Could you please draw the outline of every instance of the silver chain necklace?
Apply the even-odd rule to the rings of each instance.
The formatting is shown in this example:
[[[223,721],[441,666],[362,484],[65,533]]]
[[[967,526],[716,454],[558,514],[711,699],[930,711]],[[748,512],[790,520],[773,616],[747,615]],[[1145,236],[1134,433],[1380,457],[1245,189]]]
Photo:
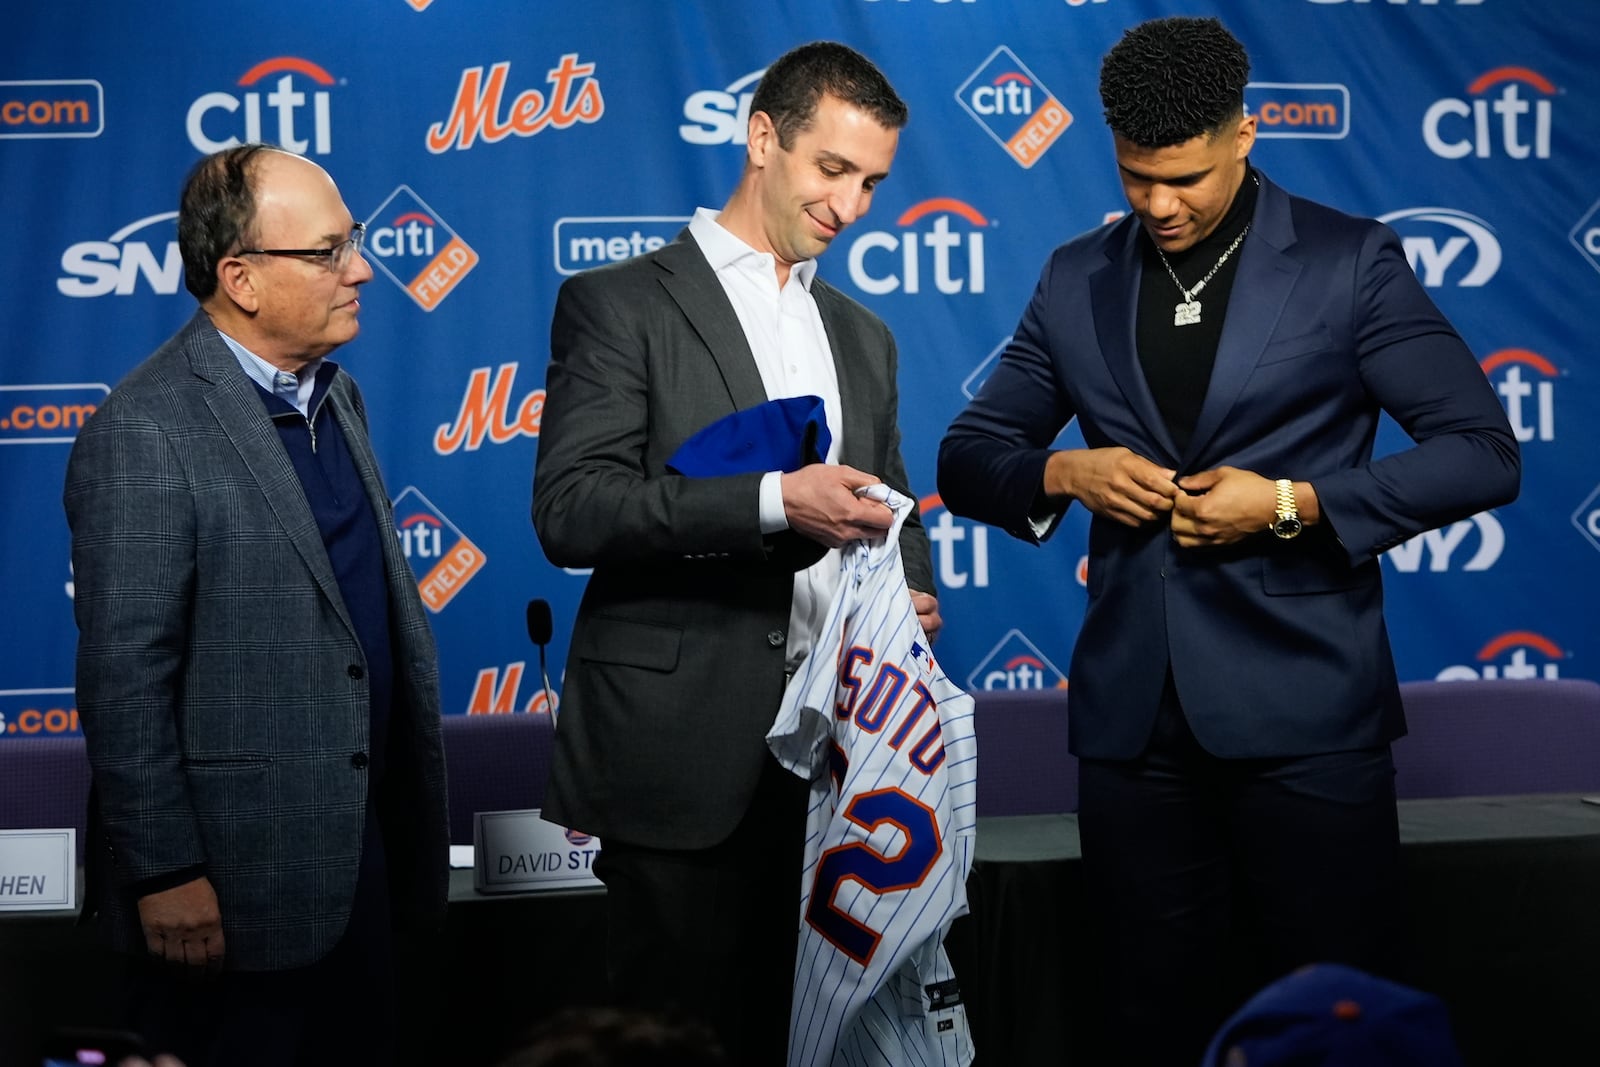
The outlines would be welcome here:
[[[1170,278],[1183,296],[1183,301],[1175,305],[1173,325],[1179,327],[1199,323],[1201,319],[1201,305],[1195,298],[1240,245],[1250,230],[1250,224],[1247,224],[1205,276],[1190,289],[1186,289],[1178,278],[1169,262],[1159,246],[1155,246],[1158,255]]]

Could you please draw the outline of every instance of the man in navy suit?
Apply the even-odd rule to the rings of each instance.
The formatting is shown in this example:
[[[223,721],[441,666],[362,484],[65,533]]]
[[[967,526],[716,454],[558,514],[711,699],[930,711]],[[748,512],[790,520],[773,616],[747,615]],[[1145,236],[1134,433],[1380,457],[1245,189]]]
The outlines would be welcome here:
[[[1514,499],[1520,476],[1518,445],[1470,350],[1424,293],[1390,229],[1288,194],[1248,163],[1257,121],[1242,110],[1249,63],[1243,48],[1216,19],[1166,18],[1131,28],[1105,58],[1099,85],[1131,214],[1055,250],[998,368],[941,443],[938,487],[949,508],[1035,542],[1048,536],[1073,500],[1091,511],[1087,609],[1072,660],[1070,745],[1082,764],[1080,824],[1092,919],[1103,936],[1118,1046],[1141,1063],[1193,1063],[1232,1004],[1218,976],[1228,955],[1246,947],[1256,986],[1310,960],[1334,960],[1381,971],[1396,965],[1398,838],[1390,743],[1406,731],[1382,611],[1379,554],[1409,537]],[[1373,436],[1385,411],[1414,441],[1410,449],[1374,461]],[[1051,450],[1058,431],[1076,418],[1087,448]]]

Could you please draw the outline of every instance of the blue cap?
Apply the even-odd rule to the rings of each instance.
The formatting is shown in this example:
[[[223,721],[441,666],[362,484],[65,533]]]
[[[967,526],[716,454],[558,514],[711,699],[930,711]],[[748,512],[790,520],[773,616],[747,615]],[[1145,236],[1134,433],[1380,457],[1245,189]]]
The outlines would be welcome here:
[[[1297,970],[1262,989],[1225,1023],[1208,1047],[1202,1067],[1225,1067],[1230,1050],[1239,1048],[1248,1067],[1463,1067],[1444,1003],[1435,996],[1340,964],[1318,963]]]
[[[790,472],[825,458],[832,442],[822,399],[814,394],[768,401],[719,419],[698,431],[681,444],[666,464],[670,469],[689,477],[710,477],[770,471]]]

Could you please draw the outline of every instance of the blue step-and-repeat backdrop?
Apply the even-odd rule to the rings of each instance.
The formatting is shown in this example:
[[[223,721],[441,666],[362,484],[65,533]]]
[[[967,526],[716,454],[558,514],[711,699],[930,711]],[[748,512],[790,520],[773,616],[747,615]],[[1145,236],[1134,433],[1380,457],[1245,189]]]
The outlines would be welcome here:
[[[697,205],[719,207],[740,173],[747,104],[767,61],[805,39],[841,39],[878,60],[912,108],[895,167],[872,208],[821,261],[823,275],[886,319],[899,340],[905,457],[932,537],[946,627],[939,649],[950,674],[973,689],[1061,686],[1084,602],[1085,516],[1077,510],[1043,549],[949,515],[935,494],[934,457],[942,431],[991,370],[1053,245],[1115,216],[1124,206],[1096,96],[1099,59],[1128,25],[1163,14],[1219,15],[1254,58],[1247,104],[1261,122],[1254,162],[1290,189],[1393,225],[1422,281],[1476,351],[1524,446],[1525,480],[1518,502],[1401,544],[1385,556],[1388,615],[1403,678],[1600,676],[1594,606],[1600,587],[1600,379],[1600,12],[1594,0],[604,0],[591,3],[377,0],[135,4],[60,0],[14,5],[0,39],[0,263],[0,539],[5,642],[0,660],[0,738],[74,731],[72,581],[60,486],[75,430],[115,383],[190,316],[174,232],[179,183],[201,154],[250,138],[278,143],[324,164],[371,235],[361,337],[335,355],[363,386],[402,538],[439,637],[449,713],[543,712],[545,700],[523,618],[527,600],[543,596],[555,610],[550,666],[555,694],[584,574],[549,566],[535,540],[528,513],[554,296],[563,277],[670,241]]]

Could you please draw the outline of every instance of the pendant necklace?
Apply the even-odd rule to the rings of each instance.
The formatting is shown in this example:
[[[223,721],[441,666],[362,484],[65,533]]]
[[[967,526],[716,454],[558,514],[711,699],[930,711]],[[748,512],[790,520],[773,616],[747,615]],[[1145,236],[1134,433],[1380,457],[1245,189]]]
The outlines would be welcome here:
[[[1175,305],[1173,325],[1180,327],[1201,322],[1201,305],[1195,298],[1240,245],[1250,230],[1248,223],[1203,278],[1190,289],[1185,289],[1159,246],[1155,246],[1158,256],[1170,277],[1183,296],[1183,301]]]

